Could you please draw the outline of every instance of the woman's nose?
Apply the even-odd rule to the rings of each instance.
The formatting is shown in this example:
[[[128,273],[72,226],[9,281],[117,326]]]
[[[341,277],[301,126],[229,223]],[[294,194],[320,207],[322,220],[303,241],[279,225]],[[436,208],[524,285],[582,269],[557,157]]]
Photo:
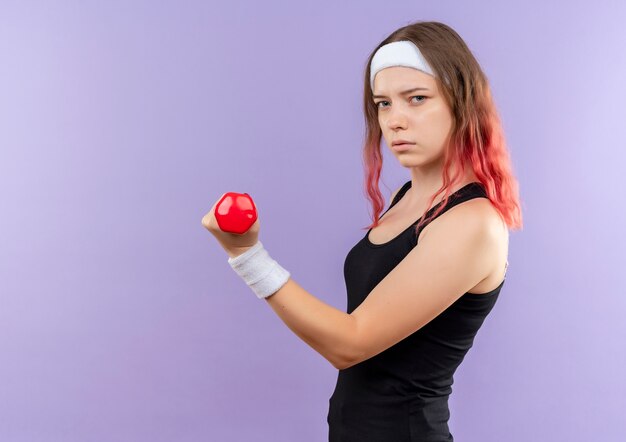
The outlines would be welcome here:
[[[407,118],[403,111],[399,110],[391,110],[388,116],[387,125],[390,129],[401,128],[399,127],[405,128],[407,123]]]

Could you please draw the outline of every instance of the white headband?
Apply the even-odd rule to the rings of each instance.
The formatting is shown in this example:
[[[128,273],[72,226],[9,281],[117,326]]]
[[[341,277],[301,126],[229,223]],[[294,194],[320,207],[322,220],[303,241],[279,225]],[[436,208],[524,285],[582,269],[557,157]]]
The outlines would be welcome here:
[[[374,79],[376,74],[383,69],[394,66],[402,66],[414,68],[426,73],[434,77],[435,75],[428,63],[421,53],[418,47],[413,42],[406,40],[389,43],[380,47],[373,57],[370,66],[370,83],[372,91],[374,87]]]

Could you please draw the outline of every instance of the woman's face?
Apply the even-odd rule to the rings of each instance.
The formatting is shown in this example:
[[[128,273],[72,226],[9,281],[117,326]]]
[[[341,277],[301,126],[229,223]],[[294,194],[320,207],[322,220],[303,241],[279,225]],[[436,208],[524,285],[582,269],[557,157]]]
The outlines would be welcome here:
[[[386,144],[404,166],[420,166],[441,160],[445,148],[448,142],[453,123],[453,117],[445,98],[440,93],[434,77],[419,70],[407,67],[395,66],[380,70],[374,78],[373,99],[377,107],[378,119]],[[399,138],[413,143],[405,151],[396,151],[391,144]]]

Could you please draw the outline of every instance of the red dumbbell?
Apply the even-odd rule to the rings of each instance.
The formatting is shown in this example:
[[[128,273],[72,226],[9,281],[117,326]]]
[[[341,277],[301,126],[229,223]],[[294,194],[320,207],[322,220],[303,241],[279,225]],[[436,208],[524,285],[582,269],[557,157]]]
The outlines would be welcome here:
[[[257,219],[257,214],[256,207],[251,197],[246,193],[227,192],[220,200],[216,206],[214,214],[217,222],[222,231],[239,234],[243,234],[250,229]]]

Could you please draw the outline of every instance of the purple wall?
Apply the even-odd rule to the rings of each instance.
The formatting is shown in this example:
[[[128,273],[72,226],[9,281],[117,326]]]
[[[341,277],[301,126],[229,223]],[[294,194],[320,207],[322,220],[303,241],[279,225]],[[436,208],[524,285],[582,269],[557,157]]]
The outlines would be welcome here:
[[[504,125],[521,190],[525,229],[511,234],[507,284],[456,376],[451,402],[450,431],[460,441],[622,441],[626,436],[625,275],[623,270],[626,220],[624,160],[626,7],[621,2],[544,2],[535,0],[505,6],[498,2],[351,2],[133,2],[49,2],[1,1],[0,19],[0,440],[13,442],[322,441],[327,437],[326,413],[337,370],[298,337],[229,268],[226,254],[199,222],[219,196],[228,191],[250,192],[259,208],[262,242],[299,284],[324,301],[343,310],[346,304],[342,267],[346,253],[360,239],[369,220],[360,153],[363,130],[361,107],[362,76],[367,55],[389,32],[414,20],[438,20],[453,26],[468,43],[490,79]],[[382,191],[387,196],[411,176],[386,152]]]

